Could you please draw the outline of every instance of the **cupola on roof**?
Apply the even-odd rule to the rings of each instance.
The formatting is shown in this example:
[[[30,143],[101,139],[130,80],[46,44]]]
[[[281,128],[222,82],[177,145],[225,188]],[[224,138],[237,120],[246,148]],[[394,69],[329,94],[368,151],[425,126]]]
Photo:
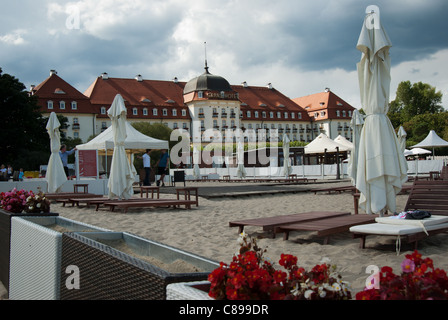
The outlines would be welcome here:
[[[205,68],[205,72],[201,75],[187,82],[184,88],[183,94],[187,94],[192,92],[201,91],[233,91],[228,81],[224,78],[220,76],[209,73],[207,63],[206,61]]]

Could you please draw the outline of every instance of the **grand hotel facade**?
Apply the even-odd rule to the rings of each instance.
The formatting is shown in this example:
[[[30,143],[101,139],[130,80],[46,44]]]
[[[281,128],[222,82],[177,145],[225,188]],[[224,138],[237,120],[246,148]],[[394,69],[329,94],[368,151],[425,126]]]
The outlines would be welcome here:
[[[187,82],[180,82],[175,77],[172,81],[148,80],[139,75],[134,78],[114,78],[105,73],[97,77],[83,94],[60,77],[55,70],[51,70],[48,78],[38,85],[31,87],[30,94],[38,97],[38,103],[44,116],[48,116],[52,112],[67,117],[69,126],[66,130],[67,137],[80,138],[84,144],[93,135],[97,135],[111,125],[107,112],[117,93],[122,95],[127,109],[127,119],[131,122],[161,123],[172,129],[182,128],[188,132],[193,141],[201,141],[202,134],[209,128],[224,138],[229,129],[233,130],[240,129],[244,132],[248,129],[265,129],[268,137],[271,130],[278,133],[279,142],[286,134],[291,141],[310,142],[322,132],[333,139],[340,135],[352,141],[351,119],[354,108],[327,88],[321,92],[292,99],[286,96],[269,84],[265,86],[252,86],[245,82],[238,85],[232,85],[223,77],[211,74],[206,64],[204,73]]]

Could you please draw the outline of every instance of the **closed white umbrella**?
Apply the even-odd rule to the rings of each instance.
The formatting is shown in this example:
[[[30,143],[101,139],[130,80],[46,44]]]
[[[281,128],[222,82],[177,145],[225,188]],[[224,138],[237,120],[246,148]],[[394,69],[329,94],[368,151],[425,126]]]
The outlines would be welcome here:
[[[60,141],[60,133],[59,131],[60,123],[55,112],[51,112],[49,119],[47,123],[46,128],[50,138],[50,143],[51,153],[47,167],[46,175],[47,185],[47,192],[52,193],[59,192],[61,187],[67,180],[67,179],[59,152],[61,146]]]
[[[128,160],[124,146],[126,137],[126,115],[127,113],[123,98],[120,94],[117,94],[111,106],[107,112],[111,120],[114,139],[114,148],[108,185],[109,189],[109,198],[128,199],[132,197],[133,193],[133,184],[135,180],[135,175]]]
[[[237,153],[238,162],[237,169],[237,176],[240,178],[245,178],[247,174],[244,164],[244,146],[242,142],[240,141],[238,142]]]
[[[193,153],[193,175],[195,179],[199,179],[201,175],[200,176],[199,159],[199,153],[196,146],[195,148],[194,146]]]
[[[353,185],[356,185],[357,167],[358,163],[359,142],[362,129],[364,122],[364,118],[362,114],[356,109],[355,109],[352,116],[351,123],[351,127],[353,131],[353,147],[351,151],[348,166],[348,175],[351,180]]]
[[[377,213],[382,214],[387,211],[396,212],[396,194],[402,189],[402,185],[407,179],[407,167],[405,158],[399,144],[393,127],[387,115],[390,89],[390,61],[389,50],[392,45],[390,40],[380,22],[378,13],[368,12],[365,18],[356,48],[362,52],[361,61],[357,64],[362,106],[366,112],[366,116],[360,138],[357,173],[355,186],[361,192],[359,204],[368,214]]]
[[[404,152],[406,148],[406,140],[407,134],[403,127],[404,126],[400,126],[397,135],[398,139],[402,152]]]
[[[283,135],[283,146],[284,164],[283,163],[284,170],[284,174],[286,178],[288,178],[292,171],[292,167],[291,167],[289,155],[290,145],[290,141],[287,135]]]

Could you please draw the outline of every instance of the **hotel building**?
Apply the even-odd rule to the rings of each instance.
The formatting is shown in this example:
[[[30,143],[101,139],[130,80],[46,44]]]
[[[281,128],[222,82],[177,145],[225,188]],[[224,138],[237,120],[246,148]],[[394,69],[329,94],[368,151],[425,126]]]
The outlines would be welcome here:
[[[339,134],[352,141],[350,122],[354,108],[328,89],[323,92],[293,99],[286,96],[269,84],[265,86],[252,86],[245,82],[238,85],[232,85],[223,77],[211,74],[206,64],[204,73],[187,82],[178,81],[176,77],[172,81],[152,80],[144,79],[140,74],[133,78],[114,78],[105,73],[98,76],[83,94],[60,77],[55,70],[50,70],[50,76],[40,84],[31,88],[30,94],[36,95],[43,114],[48,115],[52,112],[67,117],[69,126],[66,130],[66,135],[87,142],[89,138],[102,132],[111,124],[107,112],[116,94],[122,94],[128,112],[127,119],[131,122],[161,123],[172,129],[182,128],[188,132],[192,141],[207,140],[204,134],[212,129],[214,137],[207,137],[216,139],[219,135],[224,139],[228,130],[240,129],[244,132],[251,129],[265,129],[268,136],[271,131],[277,131],[279,142],[285,134],[292,141],[310,142],[322,132],[334,140]]]

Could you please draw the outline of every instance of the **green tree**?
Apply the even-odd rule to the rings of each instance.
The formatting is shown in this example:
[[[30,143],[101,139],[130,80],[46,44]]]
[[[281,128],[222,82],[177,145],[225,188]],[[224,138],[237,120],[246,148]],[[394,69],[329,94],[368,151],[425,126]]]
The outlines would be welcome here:
[[[441,91],[436,91],[436,88],[426,83],[418,82],[413,84],[409,81],[403,81],[398,86],[395,99],[390,104],[389,113],[389,117],[395,121],[397,120],[397,114],[399,114],[402,123],[409,121],[415,116],[423,114],[435,114],[443,111],[443,108],[441,104],[443,95]]]
[[[15,169],[21,167],[25,170],[35,170],[39,169],[39,165],[47,163],[50,153],[49,138],[45,128],[46,124],[46,120],[39,111],[40,109],[37,103],[37,98],[29,95],[23,83],[11,75],[2,73],[2,69],[0,67],[0,109],[2,116],[2,127],[3,137],[0,141],[0,148],[1,162],[12,164]]]

